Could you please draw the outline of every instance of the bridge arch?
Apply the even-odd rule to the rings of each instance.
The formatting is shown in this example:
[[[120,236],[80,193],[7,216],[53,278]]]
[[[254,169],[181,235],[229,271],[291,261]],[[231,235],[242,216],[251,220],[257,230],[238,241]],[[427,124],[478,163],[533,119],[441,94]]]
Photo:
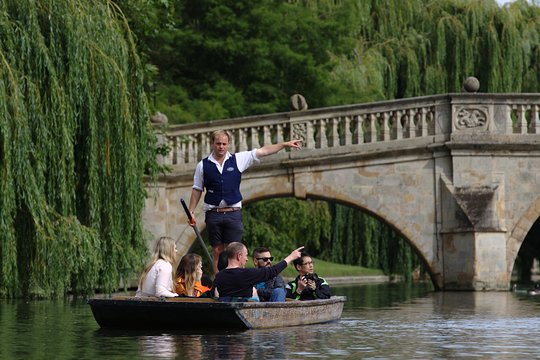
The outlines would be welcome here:
[[[316,200],[320,200],[332,203],[336,203],[357,209],[369,215],[388,226],[402,238],[411,248],[423,264],[433,282],[434,285],[437,289],[437,284],[433,280],[433,271],[427,258],[428,254],[423,253],[421,248],[418,247],[416,242],[412,238],[413,235],[405,224],[395,223],[396,219],[393,217],[387,214],[375,212],[368,208],[366,203],[355,203],[353,198],[349,196],[345,196],[338,199],[330,197],[326,194],[311,194],[305,198],[298,198],[304,200],[311,199]]]
[[[512,230],[508,240],[507,260],[508,259],[507,265],[509,273],[511,274],[520,249],[524,242],[527,235],[533,226],[540,218],[540,197],[537,197],[519,219]]]

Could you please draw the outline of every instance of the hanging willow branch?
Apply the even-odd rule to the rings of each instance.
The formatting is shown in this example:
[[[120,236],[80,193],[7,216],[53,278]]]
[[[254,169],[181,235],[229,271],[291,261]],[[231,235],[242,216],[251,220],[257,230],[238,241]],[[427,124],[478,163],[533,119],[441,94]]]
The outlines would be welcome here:
[[[461,91],[463,80],[469,76],[476,76],[482,85],[482,92],[537,92],[540,79],[539,43],[540,39],[540,5],[521,0],[500,8],[494,0],[414,0],[408,1],[386,0],[369,0],[356,3],[357,24],[350,24],[351,34],[358,34],[358,45],[350,58],[342,56],[333,74],[336,82],[348,84],[354,82],[348,89],[356,92],[347,96],[364,101],[409,97]],[[371,79],[385,79],[382,83]],[[339,1],[335,6],[343,6]]]
[[[140,216],[144,203],[143,171],[145,166],[151,159],[150,147],[152,136],[147,120],[147,108],[143,87],[142,71],[126,21],[112,1],[70,0],[8,0],[0,2],[0,167],[0,295],[10,297],[23,296],[42,297],[61,296],[68,292],[87,294],[98,288],[110,292],[137,270],[146,254],[146,242],[143,235]]]

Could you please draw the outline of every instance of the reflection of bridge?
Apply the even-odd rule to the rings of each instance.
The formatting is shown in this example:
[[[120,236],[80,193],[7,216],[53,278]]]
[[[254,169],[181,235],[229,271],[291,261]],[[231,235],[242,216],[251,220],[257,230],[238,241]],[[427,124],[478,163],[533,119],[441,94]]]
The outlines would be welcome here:
[[[209,153],[209,134],[216,129],[226,128],[234,134],[233,152],[293,138],[304,138],[305,148],[300,151],[282,152],[267,158],[244,174],[241,188],[246,203],[270,197],[291,196],[303,199],[314,198],[340,202],[363,210],[386,222],[407,239],[427,265],[435,286],[441,289],[482,290],[508,290],[513,265],[519,249],[530,228],[540,215],[540,122],[539,118],[540,94],[450,94],[435,96],[249,117],[170,127],[162,137],[171,147],[170,155],[162,160],[173,168],[172,173],[159,179],[152,198],[147,200],[144,218],[147,229],[155,235],[167,234],[179,238],[180,250],[186,251],[194,240],[194,234],[188,227],[179,202],[180,197],[189,198],[193,171],[197,161]],[[204,227],[204,218],[200,209],[196,216],[200,227]]]

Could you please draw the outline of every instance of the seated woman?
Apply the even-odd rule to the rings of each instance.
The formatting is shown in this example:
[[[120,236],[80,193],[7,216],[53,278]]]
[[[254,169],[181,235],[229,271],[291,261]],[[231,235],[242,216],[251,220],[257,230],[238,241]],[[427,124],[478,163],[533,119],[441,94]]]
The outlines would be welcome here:
[[[175,285],[175,292],[181,296],[199,297],[211,289],[201,284],[202,273],[202,259],[198,254],[189,253],[183,256],[176,270]]]
[[[172,264],[175,263],[176,253],[176,245],[175,240],[169,237],[160,237],[157,241],[155,245],[151,261],[146,266],[139,280],[139,285],[137,290],[136,297],[150,296],[163,297],[175,297],[179,295],[171,291],[173,287],[172,268]]]

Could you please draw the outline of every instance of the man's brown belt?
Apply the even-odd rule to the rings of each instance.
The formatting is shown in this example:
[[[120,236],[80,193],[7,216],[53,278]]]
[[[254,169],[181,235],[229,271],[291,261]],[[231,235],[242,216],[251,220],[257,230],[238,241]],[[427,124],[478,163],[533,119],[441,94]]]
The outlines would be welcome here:
[[[232,212],[241,210],[241,208],[239,207],[222,207],[220,208],[217,207],[209,209],[209,211],[217,212],[219,213]]]

